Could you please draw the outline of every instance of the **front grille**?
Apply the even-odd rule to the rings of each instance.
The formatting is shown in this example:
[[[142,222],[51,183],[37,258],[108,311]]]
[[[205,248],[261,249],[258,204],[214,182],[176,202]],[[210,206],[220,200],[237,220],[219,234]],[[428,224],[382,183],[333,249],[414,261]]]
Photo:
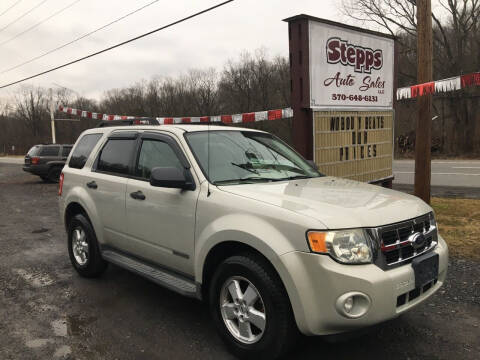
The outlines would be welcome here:
[[[409,262],[415,257],[424,253],[432,249],[436,246],[438,240],[437,235],[437,230],[436,226],[432,226],[431,218],[434,214],[426,214],[426,215],[402,222],[377,228],[377,234],[380,244],[380,266],[388,268],[397,265]],[[415,237],[422,237],[415,241]]]

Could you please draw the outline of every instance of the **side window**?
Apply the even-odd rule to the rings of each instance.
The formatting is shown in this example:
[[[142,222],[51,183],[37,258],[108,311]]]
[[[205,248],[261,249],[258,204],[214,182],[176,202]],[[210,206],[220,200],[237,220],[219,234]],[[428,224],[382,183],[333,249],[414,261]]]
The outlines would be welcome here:
[[[135,172],[135,175],[148,180],[150,177],[152,169],[156,167],[175,167],[183,171],[183,166],[171,146],[164,142],[156,140],[144,139],[142,143],[140,152]]]
[[[69,154],[72,148],[71,146],[64,146],[62,149],[62,157],[68,157]]]
[[[97,170],[100,171],[119,174],[129,174],[129,166],[131,157],[135,149],[136,139],[109,139],[100,153],[97,166]]]
[[[69,167],[73,168],[82,169],[84,166],[92,150],[102,136],[102,134],[87,134],[82,137],[78,142],[72,155],[69,162]]]
[[[46,147],[42,147],[39,155],[42,156],[59,156],[59,152],[60,148],[59,146],[44,146]]]

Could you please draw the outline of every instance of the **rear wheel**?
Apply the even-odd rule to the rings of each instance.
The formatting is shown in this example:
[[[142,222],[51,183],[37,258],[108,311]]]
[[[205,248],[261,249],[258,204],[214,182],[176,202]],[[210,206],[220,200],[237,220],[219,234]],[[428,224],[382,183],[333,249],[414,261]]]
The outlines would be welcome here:
[[[108,264],[101,256],[94,230],[87,218],[81,214],[76,214],[70,222],[68,230],[68,251],[71,262],[76,271],[83,277],[98,277],[104,272]]]
[[[55,166],[50,169],[47,176],[48,180],[52,182],[57,183],[59,182],[59,178],[62,170],[62,168],[58,166]]]
[[[41,179],[45,182],[49,181],[48,177],[44,176],[40,176]]]
[[[247,254],[228,258],[219,266],[211,282],[209,297],[210,301],[210,309],[216,326],[222,338],[233,353],[242,358],[252,358],[275,359],[287,353],[295,343],[298,333],[287,294],[277,274],[268,262],[260,256]]]

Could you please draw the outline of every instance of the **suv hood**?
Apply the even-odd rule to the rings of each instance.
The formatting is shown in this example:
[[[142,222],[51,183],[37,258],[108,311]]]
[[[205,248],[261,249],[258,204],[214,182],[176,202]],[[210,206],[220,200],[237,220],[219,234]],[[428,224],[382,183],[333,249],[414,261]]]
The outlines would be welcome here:
[[[223,186],[219,186],[220,190],[287,209],[313,218],[323,223],[325,228],[334,229],[361,227],[374,227],[402,221],[426,214],[432,210],[426,203],[414,196],[378,186],[340,178],[330,177],[317,178],[255,184],[247,184]]]

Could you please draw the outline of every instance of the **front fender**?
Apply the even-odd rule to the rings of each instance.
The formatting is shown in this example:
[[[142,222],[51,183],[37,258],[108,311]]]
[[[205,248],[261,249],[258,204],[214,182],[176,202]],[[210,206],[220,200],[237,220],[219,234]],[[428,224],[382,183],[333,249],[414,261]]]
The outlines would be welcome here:
[[[210,250],[218,244],[228,241],[233,241],[245,244],[255,249],[265,256],[272,263],[277,262],[278,256],[285,253],[296,250],[292,246],[291,242],[276,228],[267,222],[260,218],[246,214],[229,214],[216,219],[203,228],[196,239],[195,274],[196,281],[201,283],[203,276],[203,267],[206,258]]]
[[[291,303],[294,314],[297,324],[304,324],[306,320],[300,299],[300,295],[297,291],[297,287],[293,286],[294,281],[285,264],[281,260],[280,255],[286,254],[297,250],[294,244],[276,227],[261,217],[245,214],[230,214],[216,219],[206,226],[197,237],[196,246],[195,269],[195,278],[196,282],[201,284],[203,281],[203,272],[206,259],[211,249],[222,242],[231,241],[238,242],[252,247],[268,259],[278,274],[286,290]]]

